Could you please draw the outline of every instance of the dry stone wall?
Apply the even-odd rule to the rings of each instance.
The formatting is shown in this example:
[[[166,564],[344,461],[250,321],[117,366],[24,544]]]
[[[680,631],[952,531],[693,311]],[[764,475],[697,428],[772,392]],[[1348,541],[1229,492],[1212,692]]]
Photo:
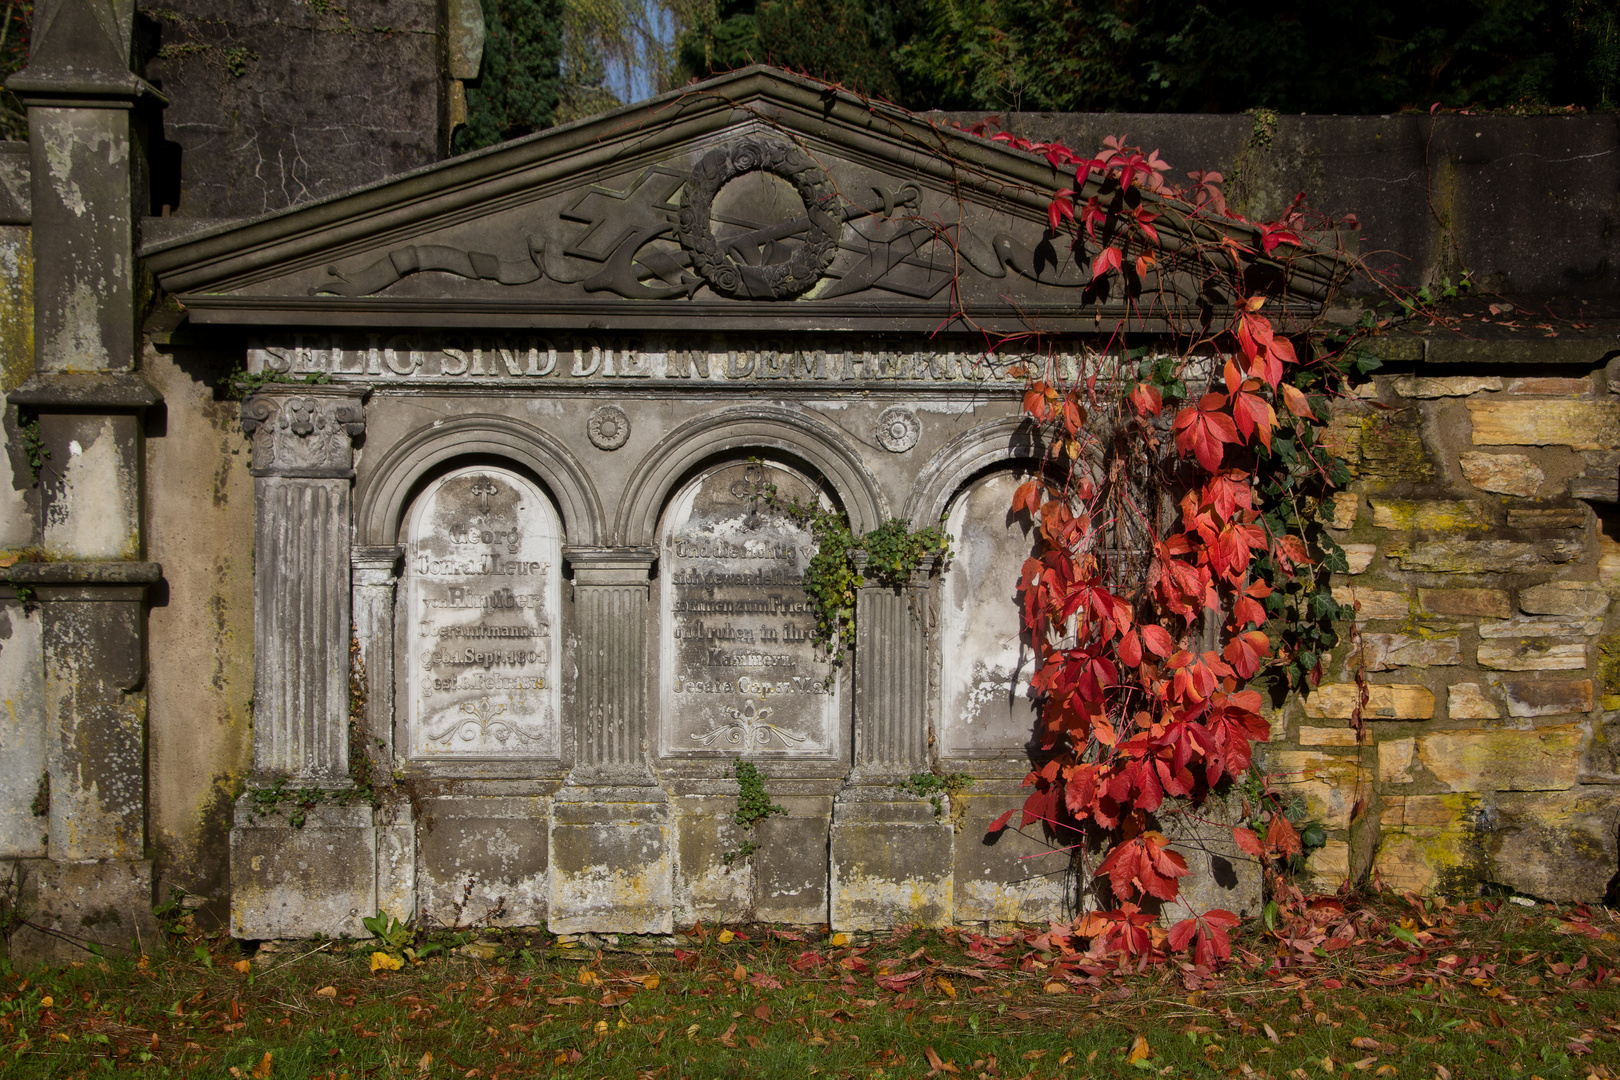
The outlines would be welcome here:
[[[1329,844],[1312,859],[1311,874],[1325,888],[1368,871],[1387,887],[1424,892],[1498,887],[1551,900],[1596,899],[1613,890],[1620,811],[1620,672],[1613,655],[1620,642],[1612,601],[1620,592],[1620,552],[1614,510],[1620,442],[1620,381],[1603,368],[1473,367],[1454,375],[1431,363],[1376,377],[1335,411],[1331,441],[1350,463],[1355,482],[1324,511],[1325,526],[1345,548],[1350,572],[1335,578],[1334,597],[1357,608],[1357,620],[1319,688],[1276,712],[1270,766],[1330,830]]]

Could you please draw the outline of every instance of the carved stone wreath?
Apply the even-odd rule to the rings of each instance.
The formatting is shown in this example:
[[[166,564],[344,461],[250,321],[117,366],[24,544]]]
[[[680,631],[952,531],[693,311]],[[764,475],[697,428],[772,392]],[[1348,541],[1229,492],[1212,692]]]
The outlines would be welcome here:
[[[838,220],[838,194],[829,176],[800,149],[780,140],[747,136],[708,151],[696,165],[678,216],[677,229],[681,246],[691,253],[693,267],[718,294],[737,299],[789,299],[809,289],[827,269],[837,252]],[[735,177],[759,169],[793,183],[805,207],[809,232],[804,242],[787,262],[763,266],[740,265],[727,255],[711,230],[712,203],[722,187]]]
[[[589,416],[587,423],[587,434],[593,445],[603,450],[615,450],[624,445],[630,435],[630,424],[627,414],[617,406],[609,405],[598,408]]]
[[[881,445],[891,453],[901,453],[910,449],[917,443],[920,433],[920,423],[915,413],[901,406],[894,406],[887,409],[880,415],[876,427],[876,436]]]

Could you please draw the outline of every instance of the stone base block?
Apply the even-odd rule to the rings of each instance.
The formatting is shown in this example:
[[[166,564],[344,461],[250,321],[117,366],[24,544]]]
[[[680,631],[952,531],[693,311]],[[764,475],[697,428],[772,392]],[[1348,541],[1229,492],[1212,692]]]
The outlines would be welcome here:
[[[954,835],[954,921],[959,924],[985,922],[995,924],[1039,922],[1073,916],[1081,900],[1071,852],[1055,850],[1041,837],[1038,825],[1031,827],[1028,835],[1009,829],[993,834],[986,833],[991,822],[1006,810],[1021,804],[1028,792],[1012,787],[1005,791],[960,796],[954,801],[961,815],[961,830]]]
[[[739,851],[747,837],[734,820],[736,798],[728,795],[708,794],[678,797],[672,801],[677,835],[677,862],[675,874],[676,922],[682,926],[698,921],[723,923],[751,921],[753,908],[755,859],[734,859],[729,865],[725,860],[726,854]]]
[[[14,964],[58,963],[84,959],[91,950],[157,952],[165,945],[153,912],[153,875],[151,861],[97,861],[68,863],[39,859],[21,860],[6,867],[19,887],[16,901],[27,924],[12,934],[8,956]]]
[[[421,910],[428,924],[463,925],[535,926],[544,924],[547,915],[550,798],[543,796],[434,798],[423,807],[433,826],[421,830],[419,880]]]
[[[360,920],[378,912],[378,832],[371,807],[317,807],[307,811],[302,827],[295,828],[283,813],[255,814],[250,795],[244,795],[236,804],[236,824],[231,833],[231,934],[240,939],[306,938],[317,935],[358,937],[368,935]]]
[[[657,788],[565,788],[555,798],[550,843],[551,895],[546,924],[552,932],[562,934],[597,932],[664,934],[673,933],[673,874],[671,809]]]
[[[1171,841],[1171,848],[1181,854],[1186,861],[1189,873],[1179,881],[1178,900],[1166,908],[1167,923],[1174,923],[1190,914],[1198,914],[1217,909],[1230,911],[1244,918],[1259,915],[1263,907],[1262,870],[1257,859],[1242,852],[1233,840],[1230,820],[1236,813],[1213,797],[1196,811],[1202,821],[1186,815],[1165,814],[1158,827]]]
[[[863,797],[846,793],[835,803],[831,828],[829,921],[834,930],[872,930],[904,925],[942,926],[950,924],[953,914],[952,849],[955,835],[949,822],[936,816],[930,803],[908,796],[886,797],[881,793]]]
[[[818,926],[829,921],[828,901],[829,851],[828,818],[833,804],[830,797],[799,798],[783,797],[780,801],[789,814],[766,819],[755,826],[757,849],[753,855],[755,917],[761,921]]]

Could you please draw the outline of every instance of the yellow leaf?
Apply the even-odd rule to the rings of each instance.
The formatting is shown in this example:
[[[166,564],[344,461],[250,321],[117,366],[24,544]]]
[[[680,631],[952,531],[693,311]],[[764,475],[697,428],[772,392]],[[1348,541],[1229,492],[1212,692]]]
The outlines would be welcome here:
[[[1329,1056],[1325,1056],[1322,1060],[1321,1065],[1324,1070],[1330,1074],[1334,1072],[1335,1066],[1333,1059]]]
[[[730,944],[735,938],[735,934],[729,930],[723,930],[717,935],[717,939],[720,944]]]
[[[831,946],[837,948],[849,946],[850,940],[848,933],[834,933],[830,940]]]
[[[697,1035],[700,1030],[700,1025],[696,1023],[692,1023],[686,1030],[685,1035],[690,1038]]]
[[[1057,994],[1063,994],[1068,992],[1067,986],[1061,982],[1053,980],[1044,984],[1043,988],[1043,992],[1050,995]]]
[[[1135,1038],[1125,1063],[1132,1066],[1138,1061],[1149,1059],[1151,1051],[1148,1041],[1138,1034]]]
[[[0,568],[8,568],[14,565],[18,562],[20,557],[16,554],[9,554],[4,556],[0,556]]]
[[[957,997],[953,984],[948,980],[942,976],[935,979],[940,990],[949,998],[953,1000]]]
[[[54,1007],[54,1000],[52,996],[43,996],[40,1001],[40,1008],[50,1008]]]
[[[1359,1071],[1367,1071],[1378,1062],[1376,1057],[1366,1057],[1351,1064],[1351,1067]]]
[[[273,1065],[272,1062],[272,1053],[267,1051],[258,1065],[253,1068],[251,1075],[255,1080],[267,1080],[272,1074]]]
[[[644,989],[651,990],[657,989],[660,983],[659,975],[655,974],[650,974],[641,979]]]
[[[588,969],[584,969],[580,972],[578,980],[581,985],[592,985],[598,983],[599,979],[595,972]]]
[[[607,1033],[609,1026],[605,1020],[597,1021],[595,1025],[595,1034],[602,1035]]]
[[[375,973],[380,970],[397,971],[403,967],[403,960],[381,951],[376,951],[371,954],[370,963],[370,970]]]
[[[1391,1065],[1386,1064],[1380,1066],[1375,1073],[1376,1076],[1395,1076],[1398,1072],[1397,1068]]]
[[[427,1051],[419,1061],[417,1068],[418,1073],[426,1073],[431,1069],[433,1058],[431,1051]]]
[[[234,970],[244,974],[248,973],[251,967],[250,960],[245,959],[237,962],[233,965]]]
[[[337,993],[335,986],[326,986],[315,991],[315,996],[326,998],[335,998]]]
[[[1062,1066],[1074,1057],[1073,1051],[1066,1050],[1060,1057],[1058,1060],[1058,1065]]]

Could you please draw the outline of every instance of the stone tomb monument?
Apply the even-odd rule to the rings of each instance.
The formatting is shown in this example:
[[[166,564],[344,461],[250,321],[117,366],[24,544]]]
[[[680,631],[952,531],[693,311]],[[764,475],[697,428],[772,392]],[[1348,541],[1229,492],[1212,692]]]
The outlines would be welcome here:
[[[238,802],[232,840],[233,932],[247,939],[361,933],[360,918],[378,910],[442,922],[544,923],[559,932],[665,933],[690,920],[755,918],[847,928],[1062,917],[1082,902],[1069,860],[1034,829],[986,838],[986,823],[1014,803],[1033,756],[1029,653],[1012,603],[1029,535],[1006,515],[1012,488],[1040,458],[1016,412],[1030,364],[1078,374],[1089,335],[1165,333],[1190,309],[1168,279],[1129,299],[1054,241],[1044,224],[1052,174],[1046,162],[765,69],[750,69],[653,102],[453,160],[368,189],[145,249],[162,285],[266,381],[242,409],[253,447],[257,525],[255,789],[329,791],[298,826],[250,792]],[[803,580],[815,540],[782,509],[793,500],[841,512],[857,535],[892,519],[950,527],[956,554],[898,587],[858,589],[853,650],[818,647]],[[726,860],[748,840],[734,823],[736,759],[755,762],[785,814],[758,823],[751,858]],[[970,773],[976,784],[940,810],[900,785],[928,770]],[[1331,267],[1300,259],[1287,269],[1289,303],[1307,314],[1324,294]],[[1205,898],[1242,910],[1258,898],[1250,882]],[[1039,346],[987,350],[998,335],[1040,329]],[[1159,222],[1167,244],[1187,241],[1186,226],[1169,214]]]

